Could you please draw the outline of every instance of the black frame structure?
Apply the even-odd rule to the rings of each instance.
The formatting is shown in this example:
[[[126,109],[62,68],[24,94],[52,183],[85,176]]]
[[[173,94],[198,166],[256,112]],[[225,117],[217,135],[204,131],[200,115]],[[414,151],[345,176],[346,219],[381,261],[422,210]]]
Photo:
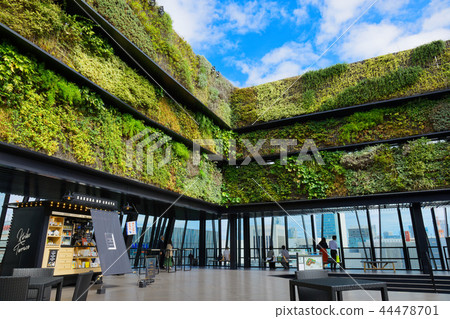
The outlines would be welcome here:
[[[103,172],[9,144],[0,141],[0,192],[6,194],[0,210],[0,230],[4,226],[11,195],[20,195],[25,202],[31,197],[50,200],[61,200],[69,191],[116,200],[121,208],[132,203],[133,210],[124,210],[120,220],[124,226],[126,222],[143,220],[137,236],[127,236],[125,229],[123,233],[127,247],[133,252],[133,267],[141,267],[141,258],[157,247],[158,239],[164,234],[166,245],[176,231],[182,232],[180,250],[192,249],[192,256],[202,268],[208,265],[207,247],[212,246],[214,259],[224,248],[224,243],[231,248],[230,268],[265,267],[266,252],[271,245],[283,242],[288,249],[306,249],[316,251],[317,236],[325,233],[324,214],[334,214],[334,233],[339,237],[341,259],[343,267],[354,268],[353,259],[383,260],[383,254],[393,248],[401,251],[406,270],[419,269],[427,274],[439,264],[443,271],[448,268],[445,249],[440,239],[440,232],[435,207],[450,205],[450,189],[442,189],[311,200],[301,200],[234,205],[225,207],[188,197],[150,185]],[[229,128],[224,122],[149,58],[110,24],[81,0],[69,0],[69,8],[99,24],[102,31],[115,45],[124,59],[143,73],[151,75],[151,80],[163,86],[165,90],[193,110],[203,112],[222,128]],[[50,68],[78,84],[86,86],[98,93],[105,102],[130,114],[150,125],[160,129],[175,140],[190,146],[192,142],[142,114],[53,57],[3,24],[0,24],[0,36],[7,38],[21,49],[34,55]],[[350,115],[355,112],[377,107],[395,106],[419,98],[437,99],[449,94],[449,89],[419,95],[359,105],[328,111],[298,116],[287,119],[273,121],[233,130],[238,133],[283,126],[305,121]],[[382,209],[392,209],[400,225],[399,246],[390,247],[383,245],[382,222]],[[448,140],[449,131],[322,149],[327,151],[342,150],[353,151],[369,145],[382,143],[397,144],[425,136],[431,138]],[[355,214],[361,247],[346,245],[346,229],[345,220],[350,214]],[[431,246],[423,216],[422,207],[430,207],[433,229],[428,231],[435,234],[436,246]],[[304,231],[299,237],[304,243],[301,248],[290,242],[292,227],[296,225]],[[408,210],[416,246],[410,245],[404,219],[405,210]],[[199,234],[194,247],[187,247],[186,240],[191,229]],[[370,217],[372,211],[378,212],[378,239]],[[212,223],[212,243],[208,242],[207,229],[208,223]],[[364,216],[368,227],[366,239],[362,230]],[[353,250],[361,250],[365,254],[355,259]],[[227,229],[223,237],[222,220],[228,220]],[[266,217],[271,219],[269,235],[266,230]],[[321,219],[321,230],[316,232],[317,216]],[[175,222],[184,221],[183,228],[176,229]],[[445,225],[448,233],[449,229],[447,213],[445,209]],[[219,237],[217,242],[215,224],[217,220]],[[188,227],[191,221],[199,222],[192,228]],[[204,153],[211,153],[208,149],[200,148]],[[434,256],[433,249],[438,249],[438,256]],[[275,156],[265,156],[266,161]],[[301,223],[294,219],[299,216]],[[282,219],[282,224],[275,223]]]

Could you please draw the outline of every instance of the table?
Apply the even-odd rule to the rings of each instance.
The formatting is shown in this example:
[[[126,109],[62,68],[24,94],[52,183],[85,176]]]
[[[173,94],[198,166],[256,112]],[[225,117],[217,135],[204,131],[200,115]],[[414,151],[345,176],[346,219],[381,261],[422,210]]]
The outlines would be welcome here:
[[[377,281],[335,277],[329,277],[327,278],[303,279],[293,279],[289,281],[290,295],[291,302],[296,300],[295,288],[296,286],[312,288],[329,292],[331,302],[337,300],[342,301],[342,291],[357,290],[365,289],[370,290],[380,290],[382,299],[384,301],[388,301],[387,283]],[[301,300],[301,296],[299,296],[299,300]]]
[[[366,272],[366,269],[373,270],[383,270],[388,269],[385,267],[389,264],[392,264],[392,268],[394,273],[395,273],[395,263],[397,263],[397,261],[390,260],[376,261],[370,260],[372,261],[361,261],[364,265],[364,272]],[[376,267],[376,264],[380,264],[380,267]],[[366,266],[369,265],[370,267]]]
[[[61,296],[63,283],[63,277],[31,277],[30,280],[29,285],[29,289],[37,289],[38,291],[37,297],[37,301],[42,301],[43,297],[44,289],[47,287],[51,287],[57,285],[57,291],[55,301],[60,301],[61,300]]]

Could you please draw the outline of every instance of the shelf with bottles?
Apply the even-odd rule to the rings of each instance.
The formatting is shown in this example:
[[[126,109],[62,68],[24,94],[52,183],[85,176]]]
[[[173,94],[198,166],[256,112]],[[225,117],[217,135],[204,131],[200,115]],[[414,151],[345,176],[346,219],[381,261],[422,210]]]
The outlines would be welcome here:
[[[87,259],[78,259],[73,261],[72,264],[72,269],[86,269],[99,268],[100,266],[100,262],[98,258],[91,258]]]
[[[94,258],[98,257],[98,255],[97,250],[95,246],[89,246],[83,247],[85,246],[81,246],[79,247],[75,247],[73,257],[76,258]]]
[[[49,223],[49,228],[62,228],[63,226],[64,221],[64,217],[50,216]]]

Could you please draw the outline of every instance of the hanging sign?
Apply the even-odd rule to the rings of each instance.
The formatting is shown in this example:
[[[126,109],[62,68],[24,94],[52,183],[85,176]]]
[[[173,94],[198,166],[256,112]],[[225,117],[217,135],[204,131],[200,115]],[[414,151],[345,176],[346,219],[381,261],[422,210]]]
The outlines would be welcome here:
[[[127,235],[135,235],[137,234],[137,230],[136,221],[130,221],[132,222],[128,222],[126,223],[127,229]]]

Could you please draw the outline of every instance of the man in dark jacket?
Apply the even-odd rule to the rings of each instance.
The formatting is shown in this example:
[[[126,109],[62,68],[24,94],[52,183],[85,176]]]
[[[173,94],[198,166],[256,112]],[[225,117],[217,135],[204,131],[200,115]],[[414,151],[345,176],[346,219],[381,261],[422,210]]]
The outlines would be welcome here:
[[[158,242],[157,247],[159,250],[159,265],[161,269],[164,269],[164,263],[165,253],[164,236],[161,236]]]

